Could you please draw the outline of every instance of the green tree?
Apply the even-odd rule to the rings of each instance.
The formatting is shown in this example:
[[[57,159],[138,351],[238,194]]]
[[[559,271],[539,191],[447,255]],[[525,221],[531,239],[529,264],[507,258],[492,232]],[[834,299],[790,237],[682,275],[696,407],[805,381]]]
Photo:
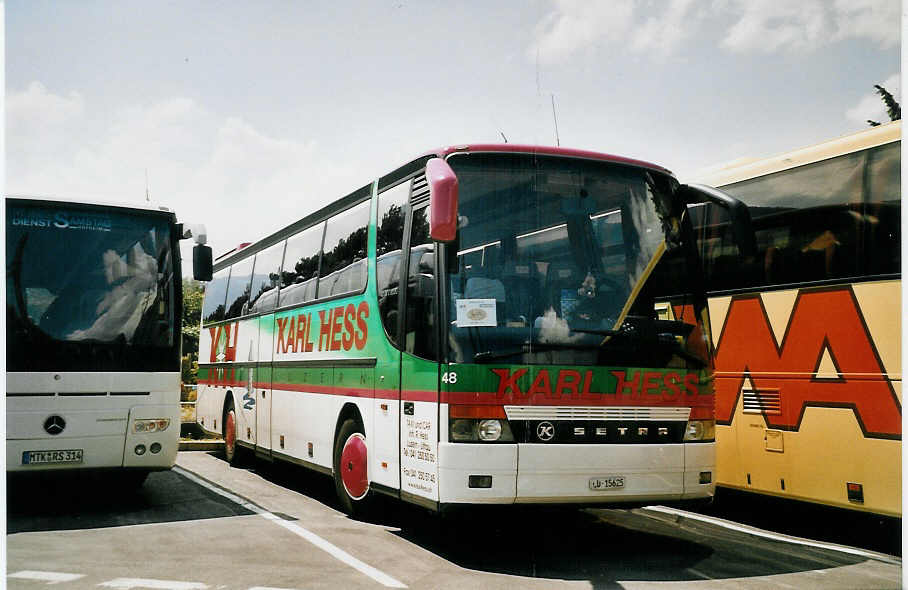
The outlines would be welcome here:
[[[901,120],[901,112],[899,103],[895,99],[892,94],[888,92],[885,88],[880,85],[873,85],[887,107],[887,113],[891,121]],[[879,126],[880,122],[867,119],[867,121],[870,126]]]
[[[183,292],[182,341],[183,360],[182,365],[182,380],[184,384],[195,384],[197,380],[199,339],[202,305],[204,292],[201,283],[188,279],[184,279],[182,284]]]

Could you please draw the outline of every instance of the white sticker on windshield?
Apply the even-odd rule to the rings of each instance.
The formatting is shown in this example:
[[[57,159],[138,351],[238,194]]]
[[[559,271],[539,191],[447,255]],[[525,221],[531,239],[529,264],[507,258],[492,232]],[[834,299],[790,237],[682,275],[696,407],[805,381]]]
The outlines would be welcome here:
[[[497,316],[496,299],[456,299],[456,306],[457,313],[456,318],[456,323],[458,327],[493,327],[497,326]]]

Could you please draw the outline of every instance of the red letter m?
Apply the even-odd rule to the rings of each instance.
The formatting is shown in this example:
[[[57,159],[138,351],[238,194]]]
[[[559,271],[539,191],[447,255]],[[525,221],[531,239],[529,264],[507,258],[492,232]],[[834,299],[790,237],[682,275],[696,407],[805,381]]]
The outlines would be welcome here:
[[[763,413],[767,424],[775,428],[797,431],[807,406],[851,408],[866,437],[901,439],[901,405],[885,372],[853,293],[850,287],[821,291],[802,291],[798,295],[780,346],[776,341],[761,298],[757,295],[733,298],[717,344],[716,363],[716,418],[721,423],[730,425],[746,375],[750,376],[755,388],[777,389],[781,394],[782,414]],[[833,361],[837,374],[829,378],[815,375],[824,357]]]

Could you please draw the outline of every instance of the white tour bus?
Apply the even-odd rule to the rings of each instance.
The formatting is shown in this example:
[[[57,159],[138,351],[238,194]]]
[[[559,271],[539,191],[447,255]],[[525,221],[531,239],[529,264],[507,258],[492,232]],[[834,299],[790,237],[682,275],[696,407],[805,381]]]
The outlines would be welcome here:
[[[125,480],[140,484],[151,471],[171,468],[177,454],[180,427],[181,269],[178,243],[185,235],[173,212],[163,207],[62,201],[39,198],[6,197],[6,284],[7,330],[6,350],[7,470],[11,472],[101,469],[119,469]],[[204,230],[198,228],[185,234],[196,233],[196,278],[205,279],[210,275],[210,248],[204,245]]]

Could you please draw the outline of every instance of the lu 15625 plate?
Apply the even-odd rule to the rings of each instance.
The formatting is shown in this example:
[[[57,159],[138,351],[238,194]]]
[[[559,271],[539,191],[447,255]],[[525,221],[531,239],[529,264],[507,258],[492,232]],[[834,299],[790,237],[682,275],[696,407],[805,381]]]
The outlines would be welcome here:
[[[621,489],[625,487],[625,476],[607,476],[605,477],[598,477],[590,478],[589,483],[589,489],[595,491],[600,491],[616,489]]]

